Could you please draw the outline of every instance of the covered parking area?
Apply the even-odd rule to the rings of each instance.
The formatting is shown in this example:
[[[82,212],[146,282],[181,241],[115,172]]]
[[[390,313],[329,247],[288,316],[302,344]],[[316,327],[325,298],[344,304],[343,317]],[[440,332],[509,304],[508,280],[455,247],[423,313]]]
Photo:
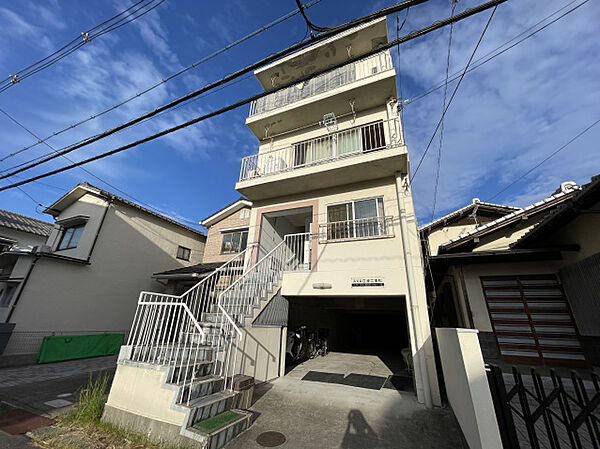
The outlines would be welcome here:
[[[326,357],[318,357],[298,363],[287,363],[287,375],[296,378],[375,389],[399,387],[403,391],[413,391],[412,371],[407,364],[410,360],[410,345],[405,301],[405,297],[325,297],[321,296],[299,297],[286,297],[289,302],[288,329],[293,330],[305,325],[309,331],[315,332],[320,329],[327,329],[329,353]]]

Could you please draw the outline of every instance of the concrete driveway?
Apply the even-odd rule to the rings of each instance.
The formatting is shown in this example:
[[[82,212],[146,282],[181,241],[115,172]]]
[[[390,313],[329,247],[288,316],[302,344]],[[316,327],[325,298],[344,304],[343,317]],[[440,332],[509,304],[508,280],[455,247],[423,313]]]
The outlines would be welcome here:
[[[243,449],[262,448],[255,440],[262,432],[277,431],[285,435],[287,441],[278,447],[288,449],[327,448],[354,449],[447,448],[458,449],[463,447],[462,438],[453,414],[449,409],[428,410],[417,402],[414,393],[385,388],[379,390],[325,382],[301,380],[310,371],[322,371],[345,374],[387,375],[393,372],[375,356],[367,356],[333,353],[325,357],[306,362],[292,370],[287,376],[256,386],[255,401],[251,409],[257,416],[251,428],[227,445],[225,449]]]

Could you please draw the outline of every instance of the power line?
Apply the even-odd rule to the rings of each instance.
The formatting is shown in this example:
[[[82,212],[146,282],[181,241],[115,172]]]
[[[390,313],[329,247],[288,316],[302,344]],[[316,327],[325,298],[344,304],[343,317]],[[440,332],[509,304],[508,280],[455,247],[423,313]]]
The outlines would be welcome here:
[[[114,105],[88,117],[72,124],[58,131],[56,131],[42,139],[38,139],[38,141],[19,150],[0,158],[0,162],[21,153],[63,133],[104,115],[142,96],[181,75],[191,70],[242,43],[292,17],[300,12],[296,9],[263,26],[249,34],[208,55],[141,91],[121,101]],[[303,6],[306,10],[323,0],[314,0]]]
[[[440,128],[438,153],[436,174],[435,179],[433,201],[431,219],[430,221],[433,221],[435,213],[441,167],[441,162],[443,143],[444,127],[445,121],[442,119]],[[442,111],[444,111],[446,107],[448,82],[452,40],[453,30],[453,23],[450,27],[448,44],[446,66],[445,77],[445,84],[443,98],[443,104]],[[451,15],[454,15],[458,0],[451,0],[452,4],[451,11]]]
[[[470,64],[474,57],[478,48],[481,43],[486,32],[497,9],[497,4],[493,10],[472,53],[454,90],[446,107],[443,112],[441,117],[433,133],[425,150],[422,155],[416,168],[410,180],[412,184],[414,178],[418,172],[438,130],[439,129],[452,102],[462,82]]]
[[[249,79],[253,75],[249,74],[228,84],[215,89],[186,102],[174,107],[173,108],[162,112],[154,116],[132,125],[132,128],[140,125],[150,120],[155,119],[189,105],[205,97]],[[6,172],[23,166],[42,159],[53,154],[56,154],[57,150],[53,148],[51,152],[45,153],[35,158],[7,168],[0,170],[0,174],[6,173]],[[87,138],[81,140],[76,143],[84,142]],[[46,145],[45,141],[42,139],[42,143]]]
[[[25,79],[37,73],[54,64],[77,50],[92,40],[97,38],[104,34],[117,29],[141,17],[159,6],[164,0],[141,0],[109,19],[81,34],[81,37],[76,38],[51,54],[42,59],[11,75],[0,82],[0,93],[4,91]]]
[[[322,27],[314,25],[308,18],[304,10],[305,9],[301,3],[300,0],[296,0],[296,3],[299,11],[304,19],[306,24],[310,30],[318,32],[323,32],[331,30],[331,28],[326,27]],[[312,37],[312,32],[311,35]]]
[[[86,168],[81,166],[77,167],[90,176],[91,176],[121,194],[130,198],[136,202],[164,215],[170,216],[171,215],[147,203],[138,199],[112,184],[104,179],[101,178]],[[0,112],[10,119],[14,123],[35,138],[39,138],[37,135],[5,111],[4,109],[0,108]],[[44,207],[45,206],[34,199],[26,192],[19,188],[21,191],[40,206]],[[73,160],[64,155],[62,157],[72,164],[76,163]],[[44,142],[44,145],[48,146],[51,150],[56,151],[48,142]],[[196,223],[185,220],[186,222],[196,225]]]
[[[361,24],[369,22],[376,18],[390,14],[424,2],[429,0],[406,0],[406,1],[379,11],[345,23],[334,28],[330,31],[320,34],[307,41],[303,41],[288,47],[244,68],[237,71],[188,94],[181,97],[127,122],[70,146],[60,149],[58,154],[48,156],[24,166],[8,174],[0,176],[1,179],[17,174],[53,159],[100,140],[164,111],[235,79],[278,59],[314,43],[335,35]],[[280,90],[293,84],[289,84],[275,89]],[[265,95],[275,91],[273,89],[266,92]],[[501,3],[508,0],[493,0]],[[315,75],[305,76],[306,80]],[[327,69],[320,72],[321,74],[331,69]]]
[[[68,166],[53,170],[7,186],[0,187],[1,191],[41,179],[103,158],[121,152],[171,133],[242,106],[265,96],[305,81],[342,66],[355,62],[404,42],[417,38],[455,22],[462,20],[493,7],[495,12],[498,5],[508,0],[492,0],[488,2],[466,10],[452,17],[437,22],[429,26],[411,33],[403,37],[386,44],[381,45],[359,56],[355,56],[325,69],[319,70],[312,74],[301,77],[291,82],[245,99],[230,105],[167,129],[131,143],[97,155]],[[3,175],[0,180],[5,178],[10,175]],[[453,96],[449,101],[448,108],[452,100]],[[483,37],[483,33],[480,42]]]
[[[600,123],[600,119],[598,119],[559,148],[550,154],[545,158],[533,167],[524,173],[511,183],[491,197],[489,201],[493,200],[495,198],[504,192],[524,178],[531,173],[564,149],[599,123]]]
[[[574,0],[562,7],[540,21],[525,30],[500,46],[477,59],[467,72],[468,73],[478,68],[509,50],[547,28],[569,14],[573,12],[591,0],[585,0],[580,3],[571,9],[567,11],[555,19],[524,37],[508,47],[495,54],[494,53],[529,31],[533,29],[550,18],[577,1],[578,0]],[[445,85],[444,80],[433,87],[411,99],[405,101],[405,105],[409,105],[440,89]],[[460,71],[454,73],[448,82],[452,82],[461,77]]]

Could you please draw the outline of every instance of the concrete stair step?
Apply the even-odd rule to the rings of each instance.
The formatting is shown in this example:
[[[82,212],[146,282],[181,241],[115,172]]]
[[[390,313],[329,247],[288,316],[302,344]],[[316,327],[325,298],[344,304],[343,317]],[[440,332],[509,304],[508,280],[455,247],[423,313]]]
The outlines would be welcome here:
[[[227,390],[223,390],[204,397],[197,398],[190,402],[188,406],[192,409],[191,414],[191,421],[192,425],[217,415],[232,408],[234,404],[235,393]]]
[[[219,449],[223,447],[230,441],[249,427],[251,423],[252,414],[246,411],[236,409],[223,412],[213,417],[195,424],[195,425],[186,429],[185,435],[194,439],[205,442],[205,449]]]
[[[176,383],[174,384],[180,387],[179,396],[179,403],[186,403],[195,399],[208,396],[220,391],[222,391],[224,384],[224,379],[222,376],[212,375],[192,379],[185,382]]]
[[[194,362],[192,359],[189,364],[176,365],[172,369],[169,379],[171,383],[176,383],[181,382],[186,379],[199,378],[211,375],[214,369],[215,361],[202,361]]]

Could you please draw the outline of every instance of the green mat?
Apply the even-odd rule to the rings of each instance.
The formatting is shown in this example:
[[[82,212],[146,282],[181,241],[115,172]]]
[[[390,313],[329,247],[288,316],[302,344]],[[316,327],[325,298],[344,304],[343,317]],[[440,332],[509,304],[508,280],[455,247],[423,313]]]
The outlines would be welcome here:
[[[202,421],[198,422],[193,425],[194,428],[206,434],[209,434],[235,421],[244,415],[231,411],[226,411],[222,413],[215,416]]]
[[[64,336],[52,336],[44,337],[37,358],[39,363],[45,363],[76,359],[118,354],[119,351],[124,341],[124,334],[120,333],[111,334],[106,333],[104,334],[78,335]]]

